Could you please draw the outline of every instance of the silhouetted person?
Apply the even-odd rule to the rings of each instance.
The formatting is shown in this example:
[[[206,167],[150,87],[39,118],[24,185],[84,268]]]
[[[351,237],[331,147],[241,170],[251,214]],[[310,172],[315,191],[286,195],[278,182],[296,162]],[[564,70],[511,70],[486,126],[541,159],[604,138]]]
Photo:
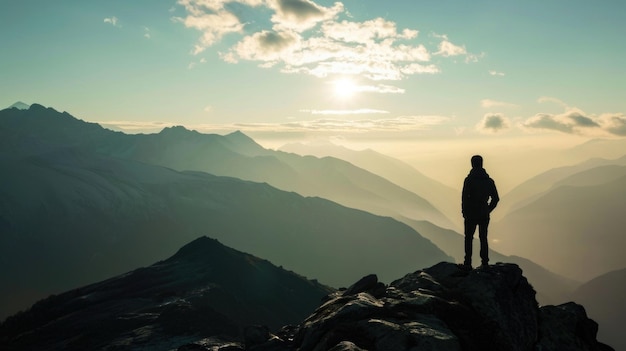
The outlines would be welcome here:
[[[480,255],[483,266],[487,266],[489,261],[488,252],[488,242],[487,237],[490,214],[495,208],[499,202],[499,198],[495,183],[489,176],[483,167],[483,159],[480,155],[476,155],[471,158],[472,169],[469,174],[465,179],[462,192],[462,212],[464,219],[465,249],[464,267],[471,270],[473,238],[477,225],[479,229],[480,247]]]

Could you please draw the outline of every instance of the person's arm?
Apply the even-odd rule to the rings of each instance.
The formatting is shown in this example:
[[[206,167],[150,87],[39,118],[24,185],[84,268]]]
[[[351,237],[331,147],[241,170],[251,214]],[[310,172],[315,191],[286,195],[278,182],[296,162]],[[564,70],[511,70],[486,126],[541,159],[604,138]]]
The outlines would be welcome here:
[[[466,205],[468,203],[467,200],[469,196],[469,192],[467,191],[467,187],[468,179],[466,178],[463,185],[462,194],[461,204],[462,214],[465,215]]]
[[[490,194],[491,200],[489,204],[489,210],[490,212],[494,210],[496,207],[500,199],[499,198],[498,192],[494,182],[492,179],[491,183],[492,185],[491,196]]]

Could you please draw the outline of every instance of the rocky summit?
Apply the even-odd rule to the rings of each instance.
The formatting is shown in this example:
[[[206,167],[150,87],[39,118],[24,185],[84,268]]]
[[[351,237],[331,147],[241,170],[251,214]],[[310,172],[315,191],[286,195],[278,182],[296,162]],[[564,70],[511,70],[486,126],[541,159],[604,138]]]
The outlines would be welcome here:
[[[577,351],[602,351],[614,349],[597,341],[598,324],[587,317],[584,307],[572,302],[560,305],[539,306],[533,288],[516,264],[502,263],[467,271],[455,264],[443,262],[407,275],[386,285],[373,274],[364,277],[346,289],[328,290],[317,299],[313,307],[290,325],[276,324],[278,316],[297,308],[299,299],[304,303],[311,300],[305,293],[311,289],[296,289],[301,283],[285,284],[285,278],[264,300],[255,295],[267,279],[278,274],[251,256],[246,256],[246,262],[253,262],[252,267],[233,257],[242,255],[226,249],[206,237],[185,247],[170,259],[110,280],[40,302],[28,312],[11,318],[0,327],[0,350],[160,350],[197,351],[442,351],[470,350],[492,351]],[[221,275],[217,269],[198,271],[198,267],[213,267],[217,257],[221,267],[238,266]],[[219,285],[235,299],[209,293]],[[198,287],[212,281],[212,289],[198,297]],[[174,296],[163,296],[163,291],[180,291]],[[250,275],[250,269],[267,273]],[[227,304],[230,300],[239,301],[241,305]],[[254,298],[243,298],[252,294]]]
[[[241,344],[223,344],[207,339],[202,342],[181,346],[178,350],[244,350],[267,351],[271,350],[334,351],[477,350],[511,351],[524,350],[613,350],[596,340],[598,325],[587,316],[583,307],[574,303],[539,307],[535,298],[535,292],[517,265],[502,263],[466,272],[453,263],[441,263],[432,267],[412,273],[387,285],[380,283],[375,275],[366,276],[350,287],[331,294],[317,310],[297,326],[285,327],[273,334],[263,327],[246,329],[246,342]]]

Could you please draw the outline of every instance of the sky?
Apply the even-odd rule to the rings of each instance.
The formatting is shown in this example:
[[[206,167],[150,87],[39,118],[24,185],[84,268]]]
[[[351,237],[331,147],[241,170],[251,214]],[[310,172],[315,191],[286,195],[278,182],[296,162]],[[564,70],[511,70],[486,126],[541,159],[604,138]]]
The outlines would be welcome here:
[[[17,102],[38,103],[106,127],[130,133],[158,132],[166,126],[180,125],[203,132],[223,134],[240,129],[268,148],[299,140],[328,139],[358,147],[370,147],[435,168],[428,160],[444,160],[447,153],[449,162],[467,154],[497,149],[511,152],[543,145],[569,147],[593,138],[624,138],[626,134],[626,42],[625,1],[615,0],[596,2],[573,0],[484,1],[440,0],[383,1],[375,0],[316,1],[304,0],[119,0],[97,1],[0,0],[0,108]]]

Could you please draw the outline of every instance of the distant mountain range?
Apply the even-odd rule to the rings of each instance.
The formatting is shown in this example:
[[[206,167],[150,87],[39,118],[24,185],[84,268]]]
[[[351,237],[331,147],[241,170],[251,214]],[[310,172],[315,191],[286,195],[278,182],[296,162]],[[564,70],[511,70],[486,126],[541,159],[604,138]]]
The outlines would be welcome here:
[[[403,188],[382,177],[340,159],[329,157],[321,158],[300,156],[293,154],[265,149],[241,132],[236,132],[226,136],[203,134],[180,127],[167,128],[157,134],[147,134],[129,135],[104,129],[95,124],[88,124],[63,113],[35,104],[28,110],[7,109],[3,116],[4,124],[14,125],[22,130],[37,136],[37,143],[56,143],[71,144],[112,156],[168,167],[179,171],[194,170],[259,182],[265,182],[281,190],[294,191],[305,196],[319,196],[352,208],[360,209],[376,214],[395,217],[400,216],[430,221],[444,227],[454,226],[448,217],[421,196]],[[47,123],[55,123],[54,128]]]
[[[359,167],[384,178],[410,191],[423,197],[448,217],[454,224],[456,228],[461,229],[463,225],[460,209],[460,192],[438,181],[426,176],[411,166],[397,159],[379,153],[370,149],[359,151],[352,150],[329,142],[323,143],[312,143],[314,144],[294,143],[284,145],[280,150],[296,153],[302,155],[312,155],[318,157],[325,157],[330,156],[347,161]]]
[[[286,166],[273,157],[252,157],[244,155],[257,145],[240,132],[225,137],[202,136],[201,148],[194,149],[197,133],[174,127],[154,136],[132,136],[106,130],[96,124],[80,121],[70,115],[32,104],[29,110],[8,109],[0,111],[0,244],[0,282],[0,317],[15,312],[42,297],[151,263],[199,235],[210,235],[230,246],[259,256],[337,288],[375,270],[384,279],[391,279],[408,270],[452,259],[408,226],[392,219],[345,207],[324,199],[279,190],[269,185],[194,171],[182,172],[148,163],[151,159],[190,162],[196,156],[206,160],[207,154],[223,160],[219,167],[235,166],[239,162],[258,164],[258,173]],[[346,162],[333,160],[329,163],[347,166]]]
[[[492,225],[492,237],[495,241],[494,248],[506,254],[518,255],[530,259],[555,272],[570,278],[586,281],[610,271],[626,267],[626,258],[623,254],[623,249],[626,245],[624,230],[626,226],[626,217],[623,213],[626,206],[626,166],[619,164],[623,159],[614,161],[618,164],[590,167],[576,167],[552,171],[544,177],[553,181],[552,185],[546,190],[526,199],[523,204]],[[528,182],[539,184],[538,177]]]
[[[494,212],[494,217],[497,221],[510,212],[526,205],[535,200],[547,191],[556,186],[563,180],[578,173],[586,171],[596,167],[618,165],[626,165],[626,155],[616,159],[612,159],[592,158],[584,162],[569,166],[555,168],[542,173],[522,183],[503,196],[497,212]],[[600,180],[605,179],[602,174]]]
[[[225,340],[238,340],[242,330],[249,325],[265,325],[273,329],[300,322],[319,306],[323,298],[335,290],[277,267],[267,261],[229,248],[213,239],[202,237],[186,245],[168,259],[100,282],[71,290],[39,301],[28,311],[9,318],[0,327],[0,345],[11,350],[62,350],[133,349],[168,350],[167,345],[182,344],[197,340],[197,335],[216,335]]]

